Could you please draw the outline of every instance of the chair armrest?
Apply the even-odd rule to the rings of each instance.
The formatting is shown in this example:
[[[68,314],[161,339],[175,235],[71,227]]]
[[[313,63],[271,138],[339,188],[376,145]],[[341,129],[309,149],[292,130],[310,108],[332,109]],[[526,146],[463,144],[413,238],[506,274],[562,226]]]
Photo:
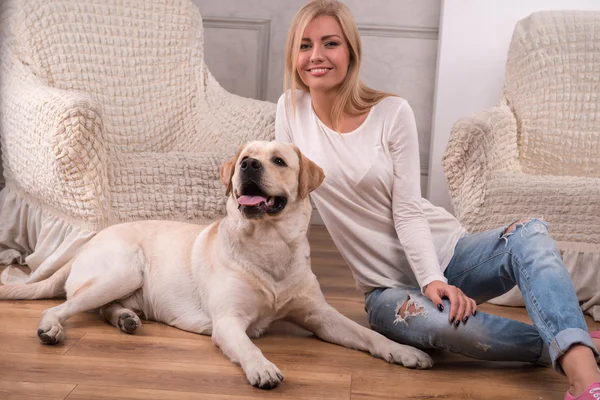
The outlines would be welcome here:
[[[4,173],[8,186],[32,196],[38,201],[77,219],[84,219],[93,224],[99,224],[106,214],[108,209],[107,178],[105,163],[106,152],[102,134],[102,120],[99,106],[89,97],[83,94],[69,92],[48,86],[35,74],[27,63],[20,60],[11,50],[7,40],[2,47],[0,94],[1,98],[0,120]]]
[[[502,103],[497,106],[469,117],[461,118],[453,125],[448,144],[442,158],[442,165],[446,175],[451,197],[458,220],[463,220],[467,214],[473,213],[485,200],[486,184],[494,174],[509,171],[519,172],[517,140],[517,122],[510,108]]]

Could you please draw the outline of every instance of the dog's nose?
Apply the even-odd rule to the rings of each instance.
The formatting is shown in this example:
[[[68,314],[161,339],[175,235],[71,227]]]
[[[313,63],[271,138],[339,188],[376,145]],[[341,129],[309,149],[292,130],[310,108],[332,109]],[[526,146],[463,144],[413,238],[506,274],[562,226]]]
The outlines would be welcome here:
[[[242,171],[251,172],[253,172],[258,171],[262,169],[262,165],[260,161],[256,159],[252,158],[247,158],[242,161],[242,162],[240,166]]]

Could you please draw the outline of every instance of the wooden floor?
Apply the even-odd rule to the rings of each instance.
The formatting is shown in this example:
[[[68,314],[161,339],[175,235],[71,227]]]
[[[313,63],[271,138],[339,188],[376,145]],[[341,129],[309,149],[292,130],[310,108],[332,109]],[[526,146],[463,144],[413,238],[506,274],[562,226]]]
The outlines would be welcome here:
[[[563,399],[567,381],[551,370],[526,364],[481,362],[443,352],[431,353],[437,363],[432,370],[416,371],[390,364],[366,354],[323,342],[288,324],[278,323],[272,326],[267,335],[255,341],[267,357],[279,367],[285,376],[284,384],[272,391],[264,391],[249,386],[240,368],[229,362],[207,337],[184,332],[158,323],[147,322],[133,335],[128,335],[105,323],[99,315],[89,313],[76,316],[66,322],[66,340],[58,346],[42,346],[35,335],[41,311],[59,301],[0,301],[0,399],[220,399],[402,399]],[[362,297],[354,288],[352,277],[322,226],[314,226],[310,233],[314,268],[328,301],[345,315],[366,326]],[[485,311],[529,322],[524,310],[483,305]],[[600,327],[588,318],[591,327]]]

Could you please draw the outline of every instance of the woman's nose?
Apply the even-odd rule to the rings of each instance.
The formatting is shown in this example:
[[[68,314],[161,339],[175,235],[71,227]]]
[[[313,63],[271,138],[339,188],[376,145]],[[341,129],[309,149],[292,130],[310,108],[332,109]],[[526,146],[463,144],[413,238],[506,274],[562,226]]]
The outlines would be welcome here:
[[[310,58],[311,63],[317,63],[322,62],[324,58],[323,59],[322,51],[319,46],[314,46],[313,49],[311,56],[311,60]]]

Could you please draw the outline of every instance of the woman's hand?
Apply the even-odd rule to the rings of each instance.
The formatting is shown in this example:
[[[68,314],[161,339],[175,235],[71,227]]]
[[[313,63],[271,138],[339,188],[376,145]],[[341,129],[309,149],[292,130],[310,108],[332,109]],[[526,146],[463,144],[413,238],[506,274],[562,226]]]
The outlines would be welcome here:
[[[424,288],[424,295],[434,303],[440,311],[444,310],[442,298],[447,298],[450,303],[449,321],[459,327],[460,320],[466,323],[470,315],[475,315],[477,308],[476,301],[468,297],[458,288],[440,281],[433,281]]]

